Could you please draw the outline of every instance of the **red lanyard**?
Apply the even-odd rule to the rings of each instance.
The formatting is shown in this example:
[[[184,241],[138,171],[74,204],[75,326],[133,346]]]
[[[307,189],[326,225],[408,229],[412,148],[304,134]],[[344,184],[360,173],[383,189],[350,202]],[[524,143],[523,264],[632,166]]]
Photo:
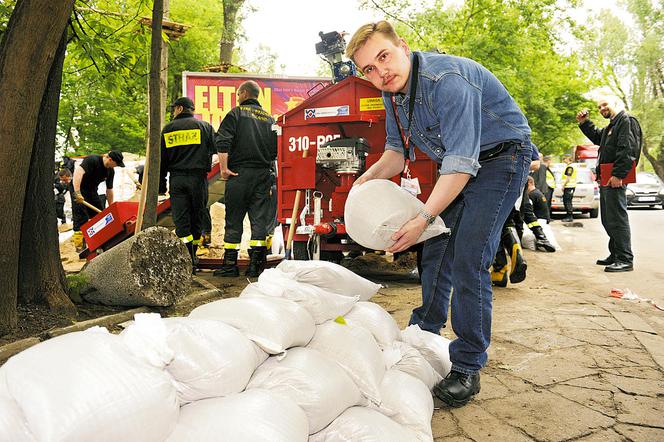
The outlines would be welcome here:
[[[408,132],[405,134],[398,115],[395,97],[393,93],[391,97],[392,107],[400,134],[404,148],[405,167],[401,175],[410,178],[409,168],[410,160],[410,140],[413,114],[415,102],[418,79],[419,59],[417,53],[413,53],[413,64],[410,79],[410,83],[408,119]]]

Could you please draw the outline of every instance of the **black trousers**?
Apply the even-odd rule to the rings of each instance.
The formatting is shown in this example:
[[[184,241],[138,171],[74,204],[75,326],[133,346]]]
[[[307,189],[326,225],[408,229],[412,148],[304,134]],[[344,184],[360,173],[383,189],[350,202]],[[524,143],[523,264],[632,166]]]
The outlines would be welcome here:
[[[55,200],[56,215],[58,219],[60,219],[62,224],[66,223],[66,216],[64,210],[65,201],[63,196],[62,200]]]
[[[573,216],[573,195],[575,191],[575,188],[564,188],[563,191],[563,203],[568,217],[569,216]]]
[[[552,203],[552,199],[554,191],[554,189],[550,187],[547,187],[547,191],[545,195],[547,199],[547,203],[549,216],[550,216],[552,212],[552,207],[551,209]]]
[[[628,216],[625,192],[625,186],[617,188],[605,187],[600,187],[600,211],[602,224],[610,239],[608,245],[611,257],[616,261],[633,264],[633,254],[631,248],[631,233]]]
[[[184,239],[191,236],[190,241],[196,241],[200,240],[202,228],[202,216],[206,205],[207,195],[207,190],[206,175],[201,173],[186,174],[182,173],[171,173],[169,179],[169,186],[171,205],[171,209],[174,223],[176,227],[176,234],[179,238]]]
[[[72,196],[72,207],[73,229],[75,231],[80,231],[82,225],[98,213],[87,207],[82,204],[76,203],[74,198]],[[96,192],[88,193],[81,191],[83,197],[85,201],[96,207],[100,210],[104,210],[104,202]]]
[[[267,227],[272,221],[270,206],[270,190],[272,183],[270,169],[240,168],[234,171],[239,175],[230,177],[226,184],[224,199],[226,207],[224,242],[230,244],[240,244],[243,230],[243,220],[248,212],[251,227],[251,241],[266,241]]]

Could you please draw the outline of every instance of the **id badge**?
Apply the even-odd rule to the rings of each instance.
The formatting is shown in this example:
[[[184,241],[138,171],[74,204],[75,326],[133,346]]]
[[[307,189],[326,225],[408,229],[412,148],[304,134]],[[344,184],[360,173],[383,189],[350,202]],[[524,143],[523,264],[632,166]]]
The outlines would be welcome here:
[[[422,193],[418,178],[402,177],[401,180],[401,187],[405,190],[410,193],[414,196],[416,196]]]

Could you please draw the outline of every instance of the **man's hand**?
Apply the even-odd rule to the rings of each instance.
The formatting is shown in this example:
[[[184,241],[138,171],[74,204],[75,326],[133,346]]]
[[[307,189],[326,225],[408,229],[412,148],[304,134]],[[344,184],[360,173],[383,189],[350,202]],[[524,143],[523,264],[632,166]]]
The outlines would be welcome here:
[[[74,198],[76,203],[82,204],[85,200],[80,191],[75,191],[74,194]]]
[[[238,174],[234,172],[229,169],[223,169],[220,171],[222,180],[227,180],[232,176],[238,176]]]
[[[612,176],[608,181],[608,186],[612,187],[613,188],[617,188],[622,187],[622,179],[618,178],[619,177]]]
[[[395,233],[391,238],[396,241],[386,252],[395,253],[403,251],[407,249],[414,244],[415,244],[426,228],[427,224],[426,220],[422,217],[418,215],[403,225],[400,230]]]
[[[367,171],[354,181],[353,186],[354,187],[358,186],[370,180],[374,179],[373,175],[368,171]]]
[[[584,109],[580,111],[579,111],[576,116],[577,122],[580,124],[586,121],[588,118],[589,113],[588,109]]]

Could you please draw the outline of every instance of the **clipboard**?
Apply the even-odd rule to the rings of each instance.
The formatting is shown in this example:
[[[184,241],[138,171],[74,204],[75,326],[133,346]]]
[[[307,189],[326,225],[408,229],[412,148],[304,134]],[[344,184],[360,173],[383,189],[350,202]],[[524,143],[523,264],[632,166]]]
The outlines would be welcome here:
[[[614,163],[604,163],[599,165],[600,169],[600,186],[604,187],[608,186],[608,182],[612,175]],[[636,183],[636,162],[633,161],[632,166],[628,172],[628,174],[622,179],[622,183],[625,184]]]

